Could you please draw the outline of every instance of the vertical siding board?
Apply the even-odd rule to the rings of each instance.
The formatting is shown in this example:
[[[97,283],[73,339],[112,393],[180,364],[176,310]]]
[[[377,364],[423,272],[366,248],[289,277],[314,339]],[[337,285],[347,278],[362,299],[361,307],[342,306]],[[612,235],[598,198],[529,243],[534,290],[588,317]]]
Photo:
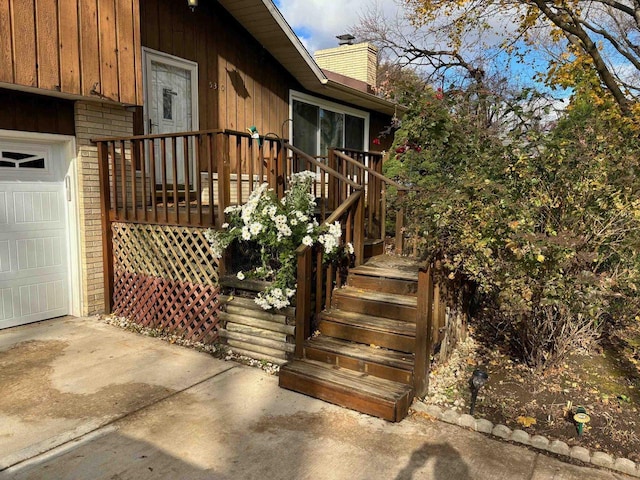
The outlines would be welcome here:
[[[158,13],[158,26],[159,36],[157,45],[157,49],[161,51],[174,54],[173,36],[171,31],[173,20],[171,17],[171,11],[170,4],[174,2],[167,2],[167,0],[159,0]]]
[[[14,79],[13,71],[14,73],[12,50],[12,40],[13,36],[11,30],[11,21],[10,0],[0,0],[0,81],[4,82],[13,83]]]
[[[81,93],[80,86],[80,63],[79,40],[78,6],[76,2],[61,0],[59,3],[59,45],[60,67],[60,88],[62,92],[77,94]]]
[[[159,50],[159,31],[158,8],[158,4],[156,0],[145,0],[141,2],[140,11],[140,16],[144,19],[141,25],[141,37],[142,45],[154,49]]]
[[[227,36],[225,35],[226,29],[222,27],[218,39],[217,48],[218,68],[218,111],[219,113],[218,128],[223,129],[230,127],[227,102],[227,93],[228,79],[226,71],[227,65],[226,57],[227,53]]]
[[[262,99],[263,91],[262,80],[265,74],[263,59],[264,61],[263,50],[261,49],[259,53],[260,56],[258,61],[254,70],[254,74],[256,74],[256,79],[254,83],[253,100],[254,110],[254,114],[260,133],[265,134],[270,132],[277,133],[267,127],[270,125],[264,121],[264,117],[262,109]]]
[[[116,0],[117,36],[117,54],[118,65],[119,99],[121,103],[136,104],[136,87],[134,29],[133,9],[132,4],[132,0]]]
[[[206,36],[207,40],[207,56],[206,67],[208,74],[208,80],[213,88],[209,88],[207,98],[208,104],[205,110],[200,111],[201,119],[204,111],[206,112],[209,129],[215,129],[222,128],[221,117],[221,94],[222,78],[220,74],[219,66],[221,62],[219,51],[219,46],[214,35],[210,30]],[[221,26],[217,17],[214,17],[215,23],[212,30],[219,32]]]
[[[100,55],[98,41],[98,16],[96,0],[80,0],[79,18],[80,20],[80,52],[81,80],[82,96],[93,97],[92,92],[95,86],[96,90],[101,90],[100,79]]]
[[[142,63],[142,50],[140,18],[140,4],[139,0],[132,0],[133,14],[133,47],[134,57],[135,87],[135,101],[136,105],[143,105],[144,101],[143,91],[143,81],[142,70],[144,67]]]
[[[37,0],[36,5],[36,26],[38,86],[40,88],[52,90],[60,90],[60,75],[58,42],[59,44],[57,13],[57,0]]]
[[[185,22],[185,14],[190,12],[185,2],[179,1],[171,2],[171,18],[174,20],[166,26],[171,26],[171,31],[173,48],[175,55],[181,58],[185,58],[184,32]]]
[[[99,32],[100,72],[101,84],[100,93],[111,100],[117,100],[119,96],[118,83],[118,65],[117,46],[116,29],[115,6],[114,0],[99,0],[98,20]]]
[[[13,47],[14,69],[15,82],[20,85],[37,87],[36,57],[35,10],[33,1],[29,0],[23,0],[16,2],[12,2],[13,9],[12,10],[13,17],[12,28],[14,39]]]
[[[213,60],[209,58],[209,34],[205,23],[206,15],[196,15],[192,22],[192,33],[194,45],[193,46],[195,55],[194,59],[198,64],[198,107],[201,129],[211,129],[213,122],[211,120],[212,111],[208,111],[208,105],[212,105],[212,95],[215,90],[209,87],[209,81],[212,88],[217,79],[211,77],[209,67]]]

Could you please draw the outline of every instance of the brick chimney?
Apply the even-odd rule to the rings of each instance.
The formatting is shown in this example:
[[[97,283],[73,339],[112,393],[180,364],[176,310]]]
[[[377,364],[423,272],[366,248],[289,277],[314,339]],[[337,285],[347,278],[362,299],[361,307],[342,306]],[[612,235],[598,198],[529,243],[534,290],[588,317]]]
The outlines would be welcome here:
[[[373,91],[376,85],[377,71],[377,57],[378,51],[376,47],[368,42],[352,44],[353,37],[349,35],[341,35],[337,37],[340,41],[340,46],[333,48],[316,51],[314,57],[318,65],[327,73],[328,71],[339,75],[333,79],[338,81],[342,81],[341,77],[346,77],[362,82],[360,85],[350,85],[365,91]],[[351,84],[351,82],[342,82],[344,83]],[[327,77],[331,78],[330,73]]]

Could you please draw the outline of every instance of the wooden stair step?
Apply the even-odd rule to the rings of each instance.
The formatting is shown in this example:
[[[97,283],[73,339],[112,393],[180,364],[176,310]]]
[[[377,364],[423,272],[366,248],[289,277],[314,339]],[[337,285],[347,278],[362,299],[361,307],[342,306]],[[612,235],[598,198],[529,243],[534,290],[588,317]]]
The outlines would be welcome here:
[[[376,275],[371,275],[368,273],[362,273],[351,269],[348,276],[347,285],[355,289],[376,291],[382,293],[386,293],[404,295],[417,296],[417,281],[400,278],[388,277]]]
[[[333,307],[343,310],[363,313],[373,316],[385,317],[408,322],[415,322],[417,307],[417,297],[413,296],[388,293],[365,290],[348,286],[333,291]]]
[[[318,327],[323,335],[342,339],[369,345],[374,345],[397,351],[411,353],[415,351],[415,324],[392,319],[336,309],[322,312]]]
[[[319,335],[310,339],[305,342],[304,351],[305,358],[331,364],[352,370],[363,372],[377,377],[412,385],[413,355],[386,349],[373,347],[323,335]]]
[[[415,323],[400,321],[384,317],[378,317],[371,315],[367,315],[356,312],[346,311],[338,309],[331,309],[321,313],[321,320],[326,320],[348,325],[356,325],[370,330],[376,332],[383,332],[394,333],[400,335],[405,335],[411,337],[415,336],[416,327]]]
[[[362,275],[385,278],[413,281],[417,282],[418,278],[418,270],[416,267],[415,271],[406,269],[391,268],[371,265],[367,264],[364,264],[348,270],[350,274]]]
[[[335,404],[390,421],[400,421],[407,415],[409,406],[413,398],[413,391],[410,386],[346,369],[307,359],[293,361],[281,367],[279,375],[279,385],[284,388],[308,395]]]

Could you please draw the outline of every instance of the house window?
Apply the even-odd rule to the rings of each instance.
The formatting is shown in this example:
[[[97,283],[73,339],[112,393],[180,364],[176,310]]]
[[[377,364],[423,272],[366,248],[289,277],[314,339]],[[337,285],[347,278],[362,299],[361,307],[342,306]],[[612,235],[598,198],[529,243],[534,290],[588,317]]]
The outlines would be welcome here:
[[[313,156],[326,156],[329,148],[334,147],[363,150],[368,143],[369,114],[337,103],[329,102],[298,92],[291,92],[292,139],[293,145]]]
[[[17,168],[42,169],[46,168],[44,155],[30,153],[10,151],[0,151],[0,168]]]

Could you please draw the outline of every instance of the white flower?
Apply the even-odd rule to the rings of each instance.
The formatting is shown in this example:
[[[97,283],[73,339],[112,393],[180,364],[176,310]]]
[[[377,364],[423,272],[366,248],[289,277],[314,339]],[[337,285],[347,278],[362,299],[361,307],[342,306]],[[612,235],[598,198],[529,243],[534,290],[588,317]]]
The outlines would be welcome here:
[[[311,247],[313,244],[314,243],[312,237],[308,235],[307,234],[304,238],[303,236],[302,243],[305,245]]]
[[[241,236],[243,240],[250,240],[251,238],[251,233],[248,227],[247,226],[243,226]]]
[[[285,293],[287,298],[291,298],[296,292],[296,290],[294,289],[287,288]]]
[[[329,254],[333,252],[338,245],[336,239],[333,235],[329,234],[323,234],[318,237],[318,241],[323,245],[325,252]]]
[[[223,223],[222,226],[222,228],[227,229],[229,227],[229,223]]]
[[[339,238],[342,234],[342,228],[340,222],[336,221],[335,223],[328,226],[329,232],[332,235]]]
[[[346,245],[346,248],[349,254],[352,255],[354,254],[354,248],[352,243],[350,242],[349,241]]]
[[[284,224],[282,225],[277,225],[278,232],[283,236],[287,237],[292,235],[292,231],[290,227],[288,225]]]
[[[263,227],[263,225],[262,224],[258,222],[253,222],[249,227],[250,233],[255,236],[256,235],[257,235],[262,231]]]
[[[225,214],[234,213],[239,211],[243,208],[240,206],[230,206],[226,208],[225,208],[224,212]]]
[[[245,276],[242,271],[239,271],[236,276],[240,280],[244,280],[245,278]]]

